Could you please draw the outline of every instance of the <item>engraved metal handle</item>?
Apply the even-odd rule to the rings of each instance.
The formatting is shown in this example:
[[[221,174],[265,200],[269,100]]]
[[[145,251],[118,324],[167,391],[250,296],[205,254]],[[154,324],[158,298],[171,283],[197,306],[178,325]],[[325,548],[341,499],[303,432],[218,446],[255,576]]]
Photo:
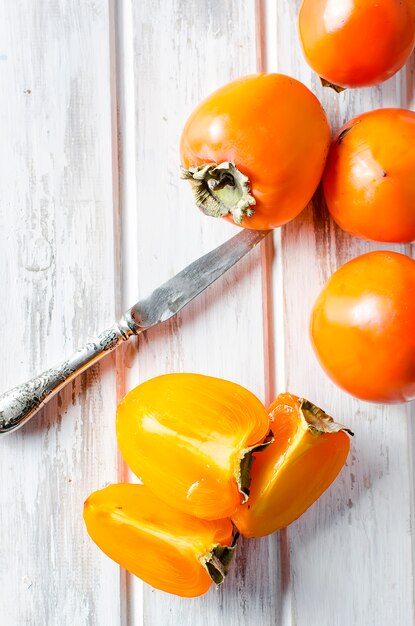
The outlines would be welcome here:
[[[125,340],[171,318],[229,269],[272,231],[258,231],[243,229],[240,233],[190,264],[180,272],[152,292],[149,297],[138,302],[122,316],[121,321],[99,335],[97,339],[79,350],[70,358],[29,381],[0,396],[0,435],[14,431],[26,422],[54,395],[71,380]]]
[[[67,359],[25,383],[19,385],[0,396],[0,435],[9,433],[20,427],[26,422],[60,390],[70,381],[87,368],[107,354],[132,335],[138,334],[141,330],[127,312],[121,320],[99,335],[96,340],[88,343]]]

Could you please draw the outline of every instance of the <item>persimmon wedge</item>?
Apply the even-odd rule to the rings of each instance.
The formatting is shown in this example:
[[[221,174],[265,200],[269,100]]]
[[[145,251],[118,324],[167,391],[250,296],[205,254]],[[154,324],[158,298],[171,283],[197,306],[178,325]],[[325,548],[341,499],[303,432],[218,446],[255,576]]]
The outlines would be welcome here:
[[[253,465],[250,497],[247,503],[241,505],[232,518],[240,533],[247,537],[258,537],[265,536],[289,525],[304,513],[332,483],[344,465],[350,448],[350,443],[346,428],[336,423],[326,414],[310,402],[287,393],[279,396],[269,408],[269,413],[274,440],[263,452],[255,458]]]
[[[196,374],[168,374],[148,380],[131,391],[120,403],[117,413],[117,435],[119,447],[126,462],[135,474],[161,499],[171,506],[189,514],[206,519],[216,519],[230,516],[249,494],[250,468],[253,449],[261,448],[269,430],[269,419],[264,406],[252,393],[237,384],[224,380]]]
[[[180,512],[160,500],[145,485],[115,484],[90,494],[84,505],[84,518],[89,535],[105,554],[132,573],[157,589],[184,597],[197,597],[207,592],[213,581],[218,585],[222,583],[229,567],[234,548],[234,536],[232,523],[227,519],[216,521],[201,520]]]

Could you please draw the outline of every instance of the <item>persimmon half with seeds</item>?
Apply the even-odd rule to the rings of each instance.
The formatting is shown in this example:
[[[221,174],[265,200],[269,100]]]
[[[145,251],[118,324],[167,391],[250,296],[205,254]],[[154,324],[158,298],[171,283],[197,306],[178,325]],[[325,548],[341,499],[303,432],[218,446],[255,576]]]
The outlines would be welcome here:
[[[330,143],[330,129],[324,110],[315,95],[302,83],[287,75],[264,73],[241,78],[220,88],[196,107],[185,125],[181,139],[182,178],[190,180],[197,206],[206,214],[215,217],[223,217],[244,227],[259,230],[272,229],[290,221],[303,210],[313,195],[321,179]]]
[[[413,50],[415,43],[415,0],[303,0],[299,15],[299,29],[301,41],[306,60],[315,72],[330,86],[339,88],[372,86],[387,80],[403,67]]]
[[[360,256],[348,262],[334,273],[321,292],[314,306],[310,325],[312,344],[323,369],[334,382],[349,393],[363,400],[381,403],[399,403],[415,399],[415,260],[399,253],[387,251],[375,251]]]
[[[223,582],[232,558],[235,538],[231,521],[227,519],[216,521],[201,520],[178,511],[162,501],[144,485],[130,484],[115,484],[90,494],[84,505],[84,518],[89,535],[105,554],[132,573],[157,589],[184,597],[195,597],[206,593],[214,581],[218,586]]]
[[[323,178],[323,189],[328,208],[336,223],[344,230],[355,236],[375,241],[405,243],[415,241],[415,112],[396,108],[385,108],[363,114],[351,120],[340,129],[332,144]]]
[[[262,447],[269,430],[269,419],[264,406],[252,393],[237,384],[224,380],[196,374],[167,374],[146,381],[127,394],[118,407],[116,428],[119,447],[127,464],[146,486],[169,505],[191,515],[206,519],[217,519],[230,516],[249,494],[251,460],[253,451]]]
[[[336,478],[346,461],[350,447],[350,440],[346,433],[353,434],[349,430],[333,421],[326,413],[308,401],[284,392],[272,404],[269,409],[271,427],[275,440],[255,458],[252,469],[252,480],[249,500],[238,508],[232,519],[240,532],[247,537],[260,537],[274,532],[289,525],[299,517],[314,503]]]

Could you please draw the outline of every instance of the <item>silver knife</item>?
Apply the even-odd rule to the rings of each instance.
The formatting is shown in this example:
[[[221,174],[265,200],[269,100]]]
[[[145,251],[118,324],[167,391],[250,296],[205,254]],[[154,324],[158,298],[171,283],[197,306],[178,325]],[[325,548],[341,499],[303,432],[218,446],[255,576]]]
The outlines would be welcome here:
[[[149,297],[138,302],[123,315],[120,321],[103,332],[94,340],[88,343],[67,359],[25,383],[21,384],[0,396],[0,434],[7,434],[19,428],[35,415],[47,402],[69,382],[82,372],[132,336],[137,335],[175,316],[178,312],[237,262],[260,242],[270,231],[244,230],[212,251],[192,263],[175,276],[153,291]]]

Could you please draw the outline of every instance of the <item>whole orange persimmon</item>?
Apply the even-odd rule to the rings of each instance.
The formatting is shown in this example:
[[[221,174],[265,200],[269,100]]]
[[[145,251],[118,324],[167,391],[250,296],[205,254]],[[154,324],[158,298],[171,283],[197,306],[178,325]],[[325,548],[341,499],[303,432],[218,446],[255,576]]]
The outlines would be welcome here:
[[[265,230],[280,226],[291,220],[301,212],[313,195],[320,181],[330,144],[330,129],[324,110],[315,96],[301,82],[284,75],[263,73],[245,77],[225,85],[201,103],[190,116],[184,128],[181,139],[182,177],[190,180],[197,205],[205,214],[216,217],[224,217],[246,228]]]
[[[303,0],[299,15],[299,27],[300,37],[305,56],[309,64],[322,78],[333,86],[346,87],[356,87],[371,86],[384,81],[392,76],[406,63],[415,45],[415,4],[413,0]]]
[[[415,112],[403,109],[379,109],[359,116],[348,122],[339,132],[333,141],[323,179],[324,193],[328,208],[334,219],[341,228],[353,235],[371,240],[386,242],[410,242],[415,240]]]
[[[386,251],[377,251],[362,255],[348,262],[333,274],[317,299],[311,318],[311,338],[317,357],[329,377],[338,385],[351,394],[361,399],[381,403],[397,403],[409,401],[415,398],[415,260],[398,253]]]

